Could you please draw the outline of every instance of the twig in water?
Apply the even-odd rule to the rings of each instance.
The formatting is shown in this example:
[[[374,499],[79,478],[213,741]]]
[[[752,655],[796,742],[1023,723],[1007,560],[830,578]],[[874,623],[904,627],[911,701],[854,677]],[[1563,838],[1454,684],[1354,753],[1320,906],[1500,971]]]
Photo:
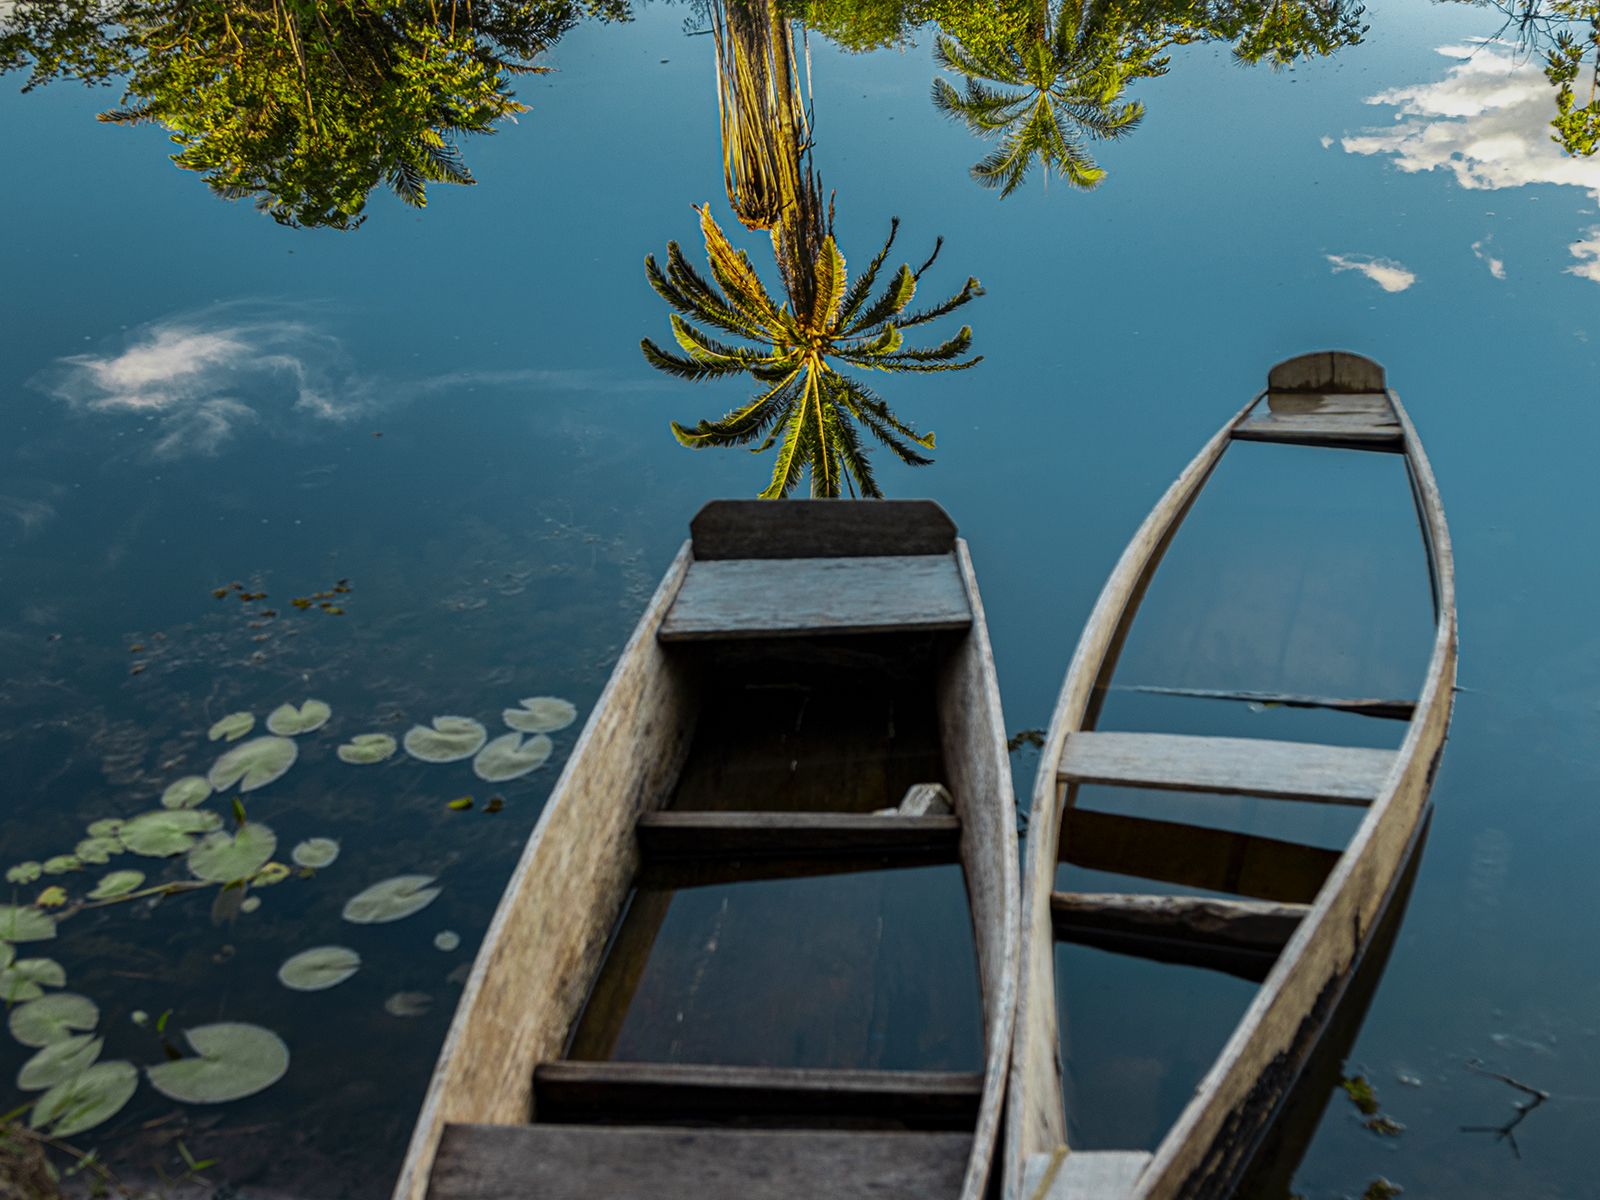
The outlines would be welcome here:
[[[1479,1060],[1473,1059],[1464,1063],[1468,1069],[1481,1075],[1498,1080],[1527,1095],[1531,1099],[1515,1104],[1515,1117],[1500,1126],[1459,1126],[1461,1132],[1494,1132],[1497,1141],[1504,1140],[1508,1142],[1516,1158],[1520,1160],[1520,1151],[1514,1133],[1515,1129],[1531,1112],[1550,1099],[1550,1094],[1519,1081],[1507,1075],[1485,1069]]]

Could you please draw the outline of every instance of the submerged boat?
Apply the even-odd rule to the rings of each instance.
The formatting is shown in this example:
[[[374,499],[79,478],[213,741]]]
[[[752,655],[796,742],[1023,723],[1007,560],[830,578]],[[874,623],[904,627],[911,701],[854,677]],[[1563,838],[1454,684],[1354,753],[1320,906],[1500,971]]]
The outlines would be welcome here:
[[[397,1200],[509,1197],[699,1200],[825,1196],[979,1200],[996,1153],[1012,1034],[1018,935],[1017,839],[1005,732],[982,606],[966,547],[945,512],[932,502],[720,501],[704,507],[623,652],[529,840],[488,931],[441,1052],[395,1192]],[[735,988],[725,980],[755,894],[768,921]],[[924,968],[943,980],[944,960],[969,963],[970,992],[901,978]],[[960,1039],[944,1026],[965,1021],[966,1043],[945,1054],[962,1069],[922,1069]],[[861,880],[879,880],[884,910],[864,910]],[[910,900],[890,894],[907,879],[922,881]]]
[[[1266,388],[1210,440],[1163,496],[1122,554],[1081,635],[1047,733],[1033,793],[1022,906],[1024,921],[1019,1000],[1003,1159],[1005,1200],[1108,1200],[1230,1196],[1345,995],[1414,852],[1453,706],[1457,637],[1451,549],[1434,476],[1411,422],[1377,363],[1352,354],[1323,351],[1272,367]],[[1254,440],[1403,455],[1420,524],[1432,588],[1434,632],[1422,688],[1414,702],[1236,692],[1232,699],[1351,712],[1408,722],[1398,749],[1095,729],[1119,654],[1155,569],[1205,483],[1231,444]],[[1229,972],[1260,983],[1226,1044],[1154,1150],[1074,1150],[1068,1145],[1055,948],[1064,942]],[[1082,808],[1077,794],[1089,786],[1363,806],[1366,810],[1342,851],[1183,822]],[[1057,890],[1060,865],[1158,881],[1202,895],[1082,893]]]

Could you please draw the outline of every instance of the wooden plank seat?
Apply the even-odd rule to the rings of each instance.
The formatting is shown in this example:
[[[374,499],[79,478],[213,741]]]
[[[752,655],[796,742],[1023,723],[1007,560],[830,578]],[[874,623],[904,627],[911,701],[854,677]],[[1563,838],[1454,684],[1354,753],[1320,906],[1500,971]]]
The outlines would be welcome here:
[[[697,560],[691,563],[680,589],[656,635],[663,642],[860,633],[961,631],[971,628],[972,612],[956,555],[944,553],[874,557]]]
[[[1096,784],[1359,805],[1368,805],[1379,793],[1395,759],[1395,751],[1271,740],[1121,732],[1077,732],[1068,736],[1057,777],[1061,783]]]
[[[958,860],[962,822],[954,815],[916,816],[854,814],[819,812],[712,811],[667,811],[642,814],[636,827],[641,853],[646,862],[670,859],[712,859],[763,856],[879,859],[904,854],[924,861],[931,853],[950,863]]]
[[[1029,1200],[1121,1200],[1132,1195],[1138,1177],[1152,1158],[1149,1151],[1069,1151],[1063,1147],[1054,1154],[1034,1154],[1027,1163],[1022,1195]]]
[[[445,1127],[430,1181],[430,1200],[702,1200],[817,1200],[822,1197],[868,1200],[915,1200],[959,1194],[973,1138],[969,1134],[911,1132],[772,1131],[735,1129],[631,1128],[613,1126],[452,1124]]]
[[[1386,450],[1399,453],[1404,451],[1403,430],[1391,412],[1334,412],[1320,411],[1288,412],[1270,411],[1241,422],[1231,432],[1235,440]]]
[[[1099,893],[1054,892],[1051,897],[1052,919],[1057,940],[1162,962],[1203,967],[1258,982],[1264,978],[1309,909],[1309,905],[1220,899],[1203,897]]]
[[[533,1101],[535,1121],[563,1123],[664,1123],[772,1120],[792,1124],[872,1123],[927,1129],[971,1129],[976,1119],[984,1082],[980,1073],[842,1070],[563,1060],[539,1064],[534,1071]]]
[[[1288,903],[1311,903],[1341,856],[1338,851],[1220,829],[1100,812],[1074,807],[1067,810],[1059,850],[1060,860],[1086,869],[1167,882],[1186,887]]]

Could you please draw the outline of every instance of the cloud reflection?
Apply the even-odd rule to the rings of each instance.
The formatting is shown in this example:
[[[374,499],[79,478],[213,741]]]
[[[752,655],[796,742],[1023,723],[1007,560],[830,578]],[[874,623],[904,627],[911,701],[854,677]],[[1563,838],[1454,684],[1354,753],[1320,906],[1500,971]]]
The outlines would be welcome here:
[[[1330,255],[1325,256],[1336,274],[1346,271],[1356,271],[1368,278],[1389,294],[1403,292],[1415,284],[1417,277],[1411,270],[1392,260],[1360,255]]]

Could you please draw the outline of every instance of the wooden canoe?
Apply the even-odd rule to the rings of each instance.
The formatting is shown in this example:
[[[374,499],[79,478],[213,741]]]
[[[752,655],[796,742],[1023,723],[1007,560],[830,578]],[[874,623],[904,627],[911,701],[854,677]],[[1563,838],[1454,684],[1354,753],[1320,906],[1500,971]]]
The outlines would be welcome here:
[[[966,546],[943,510],[931,502],[719,501],[704,507],[621,656],[537,824],[494,916],[444,1044],[394,1194],[397,1200],[480,1200],[510,1196],[562,1200],[753,1200],[826,1196],[980,1200],[996,1153],[1012,1037],[1019,930],[1017,837],[1005,732],[983,611]],[[767,965],[784,994],[750,1002],[706,986],[729,1020],[709,1023],[712,1036],[744,1037],[745,1058],[691,1040],[689,1052],[639,1056],[616,1052],[629,1029],[683,1019],[683,1013],[643,1002],[668,910],[722,885],[833,876],[814,886],[846,896],[861,881],[927,878],[900,868],[928,867],[948,885],[958,919],[936,927],[921,963],[937,981],[951,954],[971,964],[972,992],[963,998],[972,1070],[905,1070],[858,1066],[841,1037],[796,1066],[784,1044],[750,1062],[749,1045],[796,1006],[822,1012],[833,1002],[858,1005],[874,980],[874,947],[843,946],[858,909],[779,912],[783,936],[849,963],[825,980],[807,976],[806,949]],[[935,795],[942,784],[953,813],[884,813],[904,797]],[[701,975],[727,960],[714,935],[691,945]],[[874,917],[883,956],[908,954]]]
[[[1228,1196],[1346,991],[1413,848],[1451,716],[1457,642],[1452,560],[1447,528],[1433,474],[1411,422],[1377,363],[1351,354],[1323,351],[1274,366],[1265,389],[1214,436],[1169,488],[1122,555],[1095,606],[1074,653],[1048,732],[1034,789],[1024,878],[1022,960],[1003,1170],[1005,1200],[1145,1200]],[[1128,629],[1164,550],[1225,451],[1242,439],[1404,454],[1430,568],[1436,628],[1425,678],[1398,750],[1358,749],[1294,742],[1095,731],[1095,722]],[[1056,946],[1062,939],[1214,967],[1261,980],[1253,1000],[1191,1100],[1154,1150],[1074,1152],[1067,1144],[1056,988]],[[1175,822],[1098,814],[1076,808],[1077,788],[1088,784],[1365,805],[1360,824],[1342,852]],[[1143,876],[1237,898],[1073,894],[1055,891],[1061,861]]]

